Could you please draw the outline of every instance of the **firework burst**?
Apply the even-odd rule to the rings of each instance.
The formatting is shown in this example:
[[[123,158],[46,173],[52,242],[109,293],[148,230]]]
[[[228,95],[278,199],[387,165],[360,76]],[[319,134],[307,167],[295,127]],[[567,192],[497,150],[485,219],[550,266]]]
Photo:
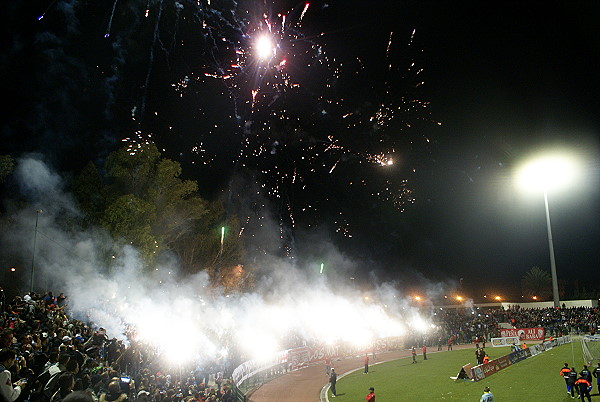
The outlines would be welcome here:
[[[115,81],[138,83],[130,86],[129,94],[114,101],[114,105],[129,102],[131,134],[124,139],[133,153],[145,142],[154,141],[171,157],[203,168],[202,174],[219,175],[222,181],[241,171],[247,171],[258,184],[256,192],[275,201],[283,239],[290,234],[286,228],[302,224],[312,226],[332,219],[338,233],[351,238],[351,218],[339,203],[339,193],[356,191],[401,210],[415,201],[412,176],[418,168],[410,158],[410,153],[426,151],[430,143],[421,130],[422,123],[431,123],[429,104],[418,97],[423,82],[415,31],[391,32],[372,46],[380,49],[379,66],[363,61],[363,55],[353,54],[351,42],[346,50],[330,43],[336,32],[319,29],[319,18],[326,8],[304,3],[290,9],[278,10],[266,3],[249,3],[197,1],[141,1],[129,6],[115,0],[106,9],[102,37],[113,49],[112,60],[104,62],[107,86],[125,93],[126,85],[116,86]],[[239,233],[250,234],[246,227],[264,216],[265,211],[257,211],[256,216],[240,217],[247,223]],[[231,199],[245,192],[229,185]]]

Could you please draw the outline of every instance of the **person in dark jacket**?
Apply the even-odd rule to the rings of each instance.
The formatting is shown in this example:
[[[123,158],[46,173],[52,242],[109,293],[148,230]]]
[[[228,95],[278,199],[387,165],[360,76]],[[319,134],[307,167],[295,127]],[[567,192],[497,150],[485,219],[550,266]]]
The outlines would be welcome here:
[[[583,377],[580,376],[575,383],[575,387],[576,386],[579,393],[579,398],[583,401],[587,396],[588,402],[591,402],[591,397],[590,392],[591,388],[591,384],[588,380]]]
[[[598,392],[600,395],[600,363],[598,363],[598,366],[594,369],[593,373],[592,371],[594,377],[597,379]]]
[[[333,397],[336,397],[337,395],[336,389],[337,375],[334,368],[332,368],[329,380],[331,392]]]
[[[571,366],[571,371],[569,372],[567,380],[567,384],[570,388],[570,394],[572,398],[574,398],[576,393],[578,394],[577,391],[577,386],[576,388],[575,383],[577,380],[578,376],[576,370],[572,367]]]
[[[592,380],[592,375],[586,364],[585,366],[584,364],[583,369],[579,374],[581,378],[582,377],[587,380],[590,384],[591,386]]]
[[[127,395],[121,391],[121,387],[119,381],[112,379],[108,385],[108,392],[101,394],[98,399],[99,402],[124,402],[128,400]]]
[[[564,363],[564,366],[561,368],[560,373],[561,377],[563,377],[564,378],[567,390],[567,393],[570,394],[571,392],[571,388],[569,384],[569,374],[571,370],[569,367],[568,363]]]
[[[65,398],[72,392],[75,382],[74,374],[70,372],[65,372],[59,375],[57,382],[58,388],[51,398],[49,402],[61,402]]]

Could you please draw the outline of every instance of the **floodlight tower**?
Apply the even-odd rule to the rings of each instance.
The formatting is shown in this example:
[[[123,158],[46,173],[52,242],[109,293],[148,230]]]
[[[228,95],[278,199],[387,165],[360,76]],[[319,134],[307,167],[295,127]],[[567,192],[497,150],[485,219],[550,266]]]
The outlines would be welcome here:
[[[30,292],[33,292],[34,288],[35,265],[35,260],[36,242],[37,238],[38,226],[39,214],[43,212],[43,210],[39,209],[37,210],[36,211],[36,216],[34,234],[32,253],[31,273],[30,274]]]
[[[563,154],[553,154],[549,155],[544,155],[533,159],[523,165],[518,171],[517,177],[519,185],[528,190],[540,190],[543,192],[545,207],[545,212],[550,258],[554,308],[559,307],[559,295],[554,248],[549,210],[548,193],[551,190],[555,190],[566,185],[575,176],[576,164],[573,158]]]

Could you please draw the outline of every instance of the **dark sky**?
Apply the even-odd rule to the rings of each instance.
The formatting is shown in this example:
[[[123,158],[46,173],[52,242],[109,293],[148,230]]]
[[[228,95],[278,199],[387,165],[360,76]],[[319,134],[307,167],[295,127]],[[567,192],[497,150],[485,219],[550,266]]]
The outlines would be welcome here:
[[[421,13],[427,61],[429,86],[437,115],[445,123],[439,134],[441,156],[446,171],[437,177],[443,181],[445,201],[438,198],[437,211],[439,218],[435,231],[444,251],[440,258],[455,272],[463,272],[469,284],[517,283],[524,271],[534,265],[549,269],[548,247],[542,195],[536,200],[517,193],[510,185],[511,168],[530,153],[552,146],[575,148],[586,160],[583,175],[584,185],[550,198],[551,215],[559,280],[578,279],[580,286],[597,280],[600,257],[598,250],[598,132],[600,120],[597,111],[600,104],[596,89],[600,83],[596,72],[600,59],[598,30],[592,22],[593,15],[598,15],[598,8],[588,1],[574,5],[564,2],[536,2],[526,5],[515,2],[458,6],[447,1]]]
[[[598,283],[600,258],[599,113],[600,30],[596,21],[599,9],[595,2],[505,2],[493,4],[449,1],[313,2],[300,25],[291,25],[280,46],[289,55],[286,67],[263,74],[249,55],[245,69],[230,69],[236,48],[249,52],[250,38],[261,26],[262,12],[279,22],[278,13],[289,11],[288,20],[298,22],[304,3],[214,2],[200,11],[190,2],[117,1],[112,20],[112,4],[58,1],[3,5],[2,78],[9,106],[3,108],[1,153],[40,152],[61,171],[77,170],[90,159],[99,162],[125,138],[150,134],[167,156],[182,162],[185,177],[197,179],[206,197],[224,196],[235,213],[252,215],[255,222],[268,214],[284,232],[284,250],[309,255],[318,231],[348,254],[389,279],[418,283],[421,278],[462,281],[469,290],[514,292],[524,273],[534,265],[550,270],[543,201],[517,193],[510,182],[514,166],[530,153],[551,146],[574,148],[585,158],[584,184],[550,199],[558,275],[572,288]],[[378,128],[369,119],[382,105],[400,111]],[[369,157],[394,150],[394,167],[377,166]],[[325,151],[330,132],[343,149]],[[250,89],[261,87],[255,109],[250,108]],[[264,195],[250,198],[248,180]],[[300,88],[290,87],[280,71],[285,71]],[[225,76],[232,70],[235,79],[216,79],[205,74]],[[390,187],[396,203],[381,195]],[[144,15],[146,3],[151,5],[148,19]],[[236,173],[247,180],[230,180]],[[250,155],[240,159],[240,148]]]

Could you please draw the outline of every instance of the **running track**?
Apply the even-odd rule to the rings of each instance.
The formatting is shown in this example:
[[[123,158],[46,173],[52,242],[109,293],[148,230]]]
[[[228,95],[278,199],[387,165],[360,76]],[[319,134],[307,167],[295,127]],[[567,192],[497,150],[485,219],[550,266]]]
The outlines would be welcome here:
[[[249,396],[249,402],[317,402],[321,400],[321,391],[324,386],[328,384],[328,377],[326,376],[324,363],[307,366],[306,368],[288,373],[262,385]],[[345,373],[358,369],[362,369],[364,366],[363,360],[365,356],[358,356],[332,362],[339,378]],[[388,361],[411,356],[410,349],[377,354],[375,359],[370,358],[370,366],[381,362]],[[454,345],[454,349],[474,348],[474,344],[465,344],[463,345]],[[429,354],[437,353],[437,347],[432,347]],[[419,354],[417,359],[422,359],[419,348]],[[338,393],[344,392],[338,386]],[[457,374],[451,373],[448,376]],[[444,352],[446,348],[444,344]]]

